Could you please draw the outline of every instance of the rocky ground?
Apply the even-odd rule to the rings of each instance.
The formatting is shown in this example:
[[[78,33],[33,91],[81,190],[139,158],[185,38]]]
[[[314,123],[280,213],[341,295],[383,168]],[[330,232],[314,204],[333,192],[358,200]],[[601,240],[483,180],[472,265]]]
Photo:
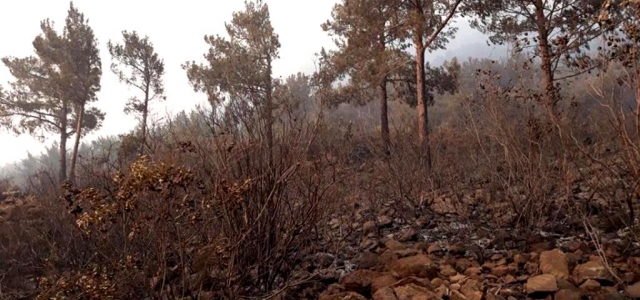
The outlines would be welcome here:
[[[392,202],[369,208],[353,207],[345,209],[345,215],[335,215],[330,222],[334,237],[342,242],[334,251],[316,255],[304,267],[301,277],[314,279],[317,284],[299,292],[294,299],[353,300],[367,299],[384,300],[453,299],[457,300],[540,299],[558,300],[585,299],[640,299],[640,232],[635,225],[624,224],[625,215],[623,189],[617,186],[622,181],[602,176],[602,166],[578,169],[574,177],[573,195],[568,199],[558,194],[549,214],[542,213],[541,223],[527,228],[514,229],[513,211],[490,205],[499,204],[500,195],[491,195],[480,186],[471,188],[464,193],[462,205],[455,206],[453,193],[437,196],[429,209],[395,207]],[[583,211],[578,215],[572,205]],[[413,216],[408,216],[401,211],[413,212]],[[610,165],[615,166],[622,163],[613,161]]]
[[[567,300],[590,299],[640,299],[640,229],[617,222],[622,201],[606,202],[607,194],[593,190],[601,182],[617,182],[592,175],[585,178],[599,178],[595,184],[583,179],[575,182],[573,200],[589,210],[588,215],[576,216],[565,206],[558,204],[535,230],[510,225],[514,216],[500,206],[499,195],[491,195],[480,186],[476,186],[463,193],[462,205],[455,205],[453,193],[443,193],[428,205],[421,203],[414,207],[400,206],[393,202],[365,205],[360,201],[356,201],[328,220],[329,231],[320,233],[318,245],[305,250],[312,254],[303,261],[296,261],[297,271],[290,283],[283,283],[284,288],[270,299],[373,300],[417,300],[440,299],[470,300],[529,299]],[[13,194],[0,201],[0,222],[9,222],[39,213],[40,208],[32,197],[21,200]],[[620,188],[606,186],[612,199],[619,198]],[[199,299],[216,299],[212,296],[208,298],[201,293]]]
[[[455,215],[420,217],[411,224],[383,215],[372,221],[364,221],[357,225],[345,226],[355,228],[353,242],[359,239],[359,243],[337,255],[325,254],[315,256],[314,265],[309,265],[309,270],[314,270],[323,284],[322,290],[308,290],[304,298],[313,299],[313,293],[322,300],[356,300],[363,299],[386,300],[453,299],[459,300],[504,299],[553,299],[557,300],[582,299],[640,299],[640,246],[634,232],[629,228],[607,233],[595,232],[590,235],[584,233],[567,231],[562,234],[542,231],[534,233],[514,230],[495,230],[488,232],[469,228]],[[345,225],[335,218],[332,223],[338,232]]]

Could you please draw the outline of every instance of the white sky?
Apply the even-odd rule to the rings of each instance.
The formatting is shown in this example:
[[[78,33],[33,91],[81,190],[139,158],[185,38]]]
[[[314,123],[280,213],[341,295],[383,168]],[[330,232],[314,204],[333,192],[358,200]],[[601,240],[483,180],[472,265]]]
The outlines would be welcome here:
[[[200,61],[208,48],[203,39],[205,35],[218,34],[225,36],[224,22],[230,21],[232,12],[244,9],[244,0],[113,0],[107,1],[85,0],[75,0],[74,4],[87,18],[98,40],[103,64],[102,88],[96,106],[106,112],[106,118],[101,129],[84,140],[97,136],[124,133],[135,127],[137,123],[133,116],[125,115],[122,110],[128,98],[136,93],[119,82],[110,70],[111,58],[105,46],[109,40],[121,42],[121,30],[135,30],[141,35],[148,35],[158,53],[165,61],[165,82],[167,101],[153,105],[155,113],[176,112],[184,109],[189,110],[197,104],[205,103],[205,95],[194,93],[181,66],[184,62],[193,60]],[[274,75],[283,77],[302,71],[311,73],[314,69],[313,55],[323,47],[332,47],[331,39],[320,29],[320,24],[330,18],[331,9],[337,0],[264,0],[269,6],[272,24],[281,40],[280,59],[274,63]],[[39,22],[47,18],[54,21],[57,29],[61,32],[69,5],[69,0],[3,0],[0,15],[0,57],[10,56],[23,57],[33,54],[32,40],[41,33]],[[0,130],[0,166],[27,156],[27,152],[40,153],[44,146],[50,144],[54,139],[41,143],[28,135],[17,136]],[[489,52],[483,48],[485,38],[474,30],[462,27],[457,37],[449,46],[449,50],[444,53],[437,53],[431,60],[457,52],[465,56],[476,51]],[[0,63],[0,84],[6,87],[12,77],[4,65]]]

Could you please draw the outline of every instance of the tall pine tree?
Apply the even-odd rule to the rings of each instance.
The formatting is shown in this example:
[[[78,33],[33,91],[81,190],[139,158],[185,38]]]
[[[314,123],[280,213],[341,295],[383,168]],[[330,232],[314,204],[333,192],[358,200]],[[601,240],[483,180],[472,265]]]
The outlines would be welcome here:
[[[280,44],[278,36],[271,25],[268,6],[260,0],[245,3],[245,10],[233,13],[231,23],[225,23],[228,39],[218,35],[205,37],[205,41],[209,44],[210,50],[205,56],[207,64],[186,63],[182,66],[187,72],[189,80],[195,90],[205,92],[211,105],[215,108],[221,105],[225,100],[242,101],[257,113],[262,123],[258,131],[263,131],[266,140],[269,159],[271,166],[273,157],[274,133],[273,129],[274,121],[274,103],[273,99],[274,83],[272,68],[273,61],[279,58],[279,52]]]
[[[67,178],[67,141],[70,136],[77,135],[72,158],[72,168],[74,170],[80,137],[90,131],[99,128],[104,116],[97,108],[86,107],[88,103],[95,100],[100,86],[100,62],[93,33],[78,10],[71,3],[63,34],[56,33],[53,22],[47,19],[41,22],[42,33],[33,41],[35,55],[24,58],[6,57],[1,59],[15,79],[10,85],[10,90],[4,98],[0,98],[0,115],[3,119],[2,124],[18,133],[28,133],[43,139],[47,133],[56,133],[59,137],[59,181],[64,182]]]
[[[122,32],[124,44],[108,42],[108,48],[113,60],[111,69],[120,81],[139,90],[144,96],[141,98],[135,96],[129,99],[124,111],[127,113],[135,113],[141,115],[141,142],[140,149],[141,155],[146,142],[147,122],[150,102],[154,100],[165,100],[164,89],[164,84],[162,80],[164,73],[164,62],[158,55],[148,37],[140,38],[135,30],[130,33],[126,31]]]
[[[401,70],[401,66],[407,62],[407,55],[401,51],[406,47],[404,43],[405,33],[399,25],[402,0],[344,0],[340,3],[336,4],[332,12],[332,19],[322,25],[323,30],[329,33],[334,39],[337,50],[321,52],[324,70],[325,74],[333,74],[332,81],[348,79],[348,83],[337,90],[338,95],[333,95],[337,102],[359,102],[365,102],[377,96],[369,95],[375,90],[380,103],[380,113],[381,135],[383,143],[383,150],[386,154],[390,154],[390,135],[388,115],[388,105],[390,76]]]

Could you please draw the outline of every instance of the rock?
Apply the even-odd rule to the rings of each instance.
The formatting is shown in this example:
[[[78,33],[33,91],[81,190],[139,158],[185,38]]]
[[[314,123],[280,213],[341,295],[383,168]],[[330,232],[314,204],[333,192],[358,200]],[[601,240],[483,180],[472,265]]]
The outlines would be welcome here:
[[[484,271],[488,271],[491,270],[496,267],[496,264],[492,262],[486,262],[481,266]]]
[[[335,283],[328,286],[325,292],[326,295],[334,295],[339,294],[345,292],[344,288],[342,285]]]
[[[441,299],[429,290],[423,287],[419,286],[415,284],[409,284],[407,285],[401,286],[394,288],[395,295],[398,300],[439,300]]]
[[[568,246],[569,251],[574,252],[580,250],[583,252],[588,252],[590,251],[589,246],[585,243],[581,241],[577,241],[573,240],[575,241],[571,241]]]
[[[431,244],[427,249],[427,253],[431,255],[434,254],[439,254],[443,252],[443,250],[441,246],[437,244]]]
[[[394,292],[394,290],[388,287],[387,287],[380,289],[372,295],[372,299],[375,300],[398,300]]]
[[[461,274],[457,274],[457,275],[450,277],[450,279],[449,279],[451,283],[458,283],[462,281],[467,278],[467,277]]]
[[[378,225],[380,228],[389,227],[391,224],[392,226],[393,221],[391,218],[385,215],[384,215],[377,217]]]
[[[567,289],[578,290],[578,288],[566,279],[557,279],[558,288],[561,290],[563,289]]]
[[[502,254],[498,253],[494,254],[490,257],[491,262],[492,261],[498,261],[502,259],[503,259],[504,256]]]
[[[398,241],[402,242],[406,242],[412,240],[414,240],[417,235],[417,230],[412,227],[410,227],[403,231],[398,238]]]
[[[334,255],[327,253],[317,253],[315,256],[314,260],[317,266],[321,267],[322,268],[327,268],[332,265],[336,258]]]
[[[399,278],[403,278],[411,276],[414,276],[422,278],[427,278],[431,279],[437,277],[438,269],[434,266],[432,261],[427,256],[423,255],[414,256],[403,258],[398,259],[391,262],[388,267],[389,271],[395,276]]]
[[[524,255],[520,254],[516,254],[513,256],[513,260],[515,264],[521,265],[525,264],[528,260]]]
[[[447,249],[449,253],[449,254],[456,255],[463,255],[466,253],[466,249],[463,245],[457,244],[453,244],[455,245],[449,245]]]
[[[394,251],[394,253],[398,258],[402,258],[412,256],[419,254],[419,251],[415,249],[405,249],[401,250],[398,250]]]
[[[369,251],[374,249],[379,246],[379,241],[374,239],[364,238],[366,239],[363,239],[360,245],[361,250],[365,250]]]
[[[434,288],[430,281],[426,279],[425,279],[412,276],[400,280],[392,285],[395,287],[411,284],[414,284],[424,288],[431,290],[435,289]]]
[[[634,299],[640,299],[640,282],[638,282],[634,284],[629,286],[625,289],[626,294],[630,297]]]
[[[555,300],[580,300],[582,296],[582,294],[579,290],[567,289],[562,289],[555,294],[554,299]]]
[[[318,275],[323,282],[328,283],[333,283],[338,282],[341,276],[341,274],[339,270],[335,269],[321,269],[318,274]]]
[[[497,295],[491,294],[487,294],[486,296],[486,300],[505,300],[504,297]]]
[[[627,272],[622,275],[622,277],[623,281],[627,284],[631,284],[636,282],[640,282],[640,273],[628,272]]]
[[[390,286],[397,282],[396,278],[395,278],[389,274],[384,274],[382,275],[377,277],[372,280],[371,285],[371,293],[373,294],[382,288]]]
[[[618,291],[613,287],[603,287],[600,292],[596,293],[592,298],[592,299],[597,300],[623,300],[628,299],[624,296]]]
[[[531,252],[540,253],[550,250],[554,248],[552,243],[547,241],[543,242],[541,242],[530,245],[530,250]]]
[[[448,298],[449,290],[445,285],[440,285],[434,289],[434,292],[437,297],[440,297],[437,299],[446,299]]]
[[[374,253],[367,251],[363,251],[354,261],[355,264],[356,262],[358,270],[359,269],[375,269],[381,265],[381,260],[380,256]]]
[[[339,294],[319,297],[319,300],[367,300],[365,297],[357,293],[351,292],[345,292]]]
[[[473,266],[473,264],[466,258],[460,258],[462,259],[458,259],[455,264],[455,269],[459,272],[463,272],[469,268]]]
[[[547,274],[554,275],[556,278],[567,279],[569,278],[569,268],[567,259],[565,253],[558,249],[547,251],[542,252],[540,256],[540,270],[543,274]]]
[[[497,281],[501,278],[492,274],[486,274],[484,277],[484,279],[488,279],[490,281]]]
[[[601,281],[612,283],[614,280],[610,273],[601,261],[597,260],[593,260],[586,263],[579,265],[574,269],[573,274],[577,283],[581,284],[587,280],[591,279]]]
[[[393,239],[389,239],[384,242],[385,247],[390,250],[395,251],[399,250],[403,250],[407,248],[404,244],[400,243],[400,242]]]
[[[507,259],[505,258],[501,258],[503,259],[498,260],[496,263],[497,266],[507,265]]]
[[[472,277],[481,274],[481,268],[479,267],[469,267],[471,268],[467,268],[464,272],[464,275],[468,277]]]
[[[462,293],[457,290],[451,290],[450,293],[450,297],[448,297],[452,300],[468,300],[468,298],[462,294]]]
[[[440,273],[443,275],[447,277],[450,277],[456,275],[458,272],[450,265],[443,265],[442,267],[441,265]]]
[[[483,294],[481,290],[482,288],[481,284],[477,281],[472,279],[469,279],[461,286],[460,291],[467,299],[472,300],[482,300],[482,296]]]
[[[581,290],[590,291],[596,291],[600,290],[601,286],[599,282],[595,280],[591,279],[587,279],[583,284],[581,284],[580,288]]]
[[[503,278],[504,283],[508,285],[513,284],[518,282],[516,278],[513,276],[509,274]]]
[[[536,274],[539,269],[539,265],[537,263],[531,262],[527,262],[524,266],[524,270],[529,274]]]
[[[444,285],[444,281],[442,279],[438,278],[435,278],[431,280],[431,285],[436,288]]]
[[[380,273],[374,271],[368,270],[356,270],[346,275],[343,279],[341,283],[347,291],[358,292],[356,293],[365,294],[369,293],[371,286],[372,282],[375,278],[380,277]]]
[[[367,235],[371,233],[376,233],[377,231],[377,227],[374,221],[366,221],[362,226],[364,235]]]
[[[545,293],[552,293],[558,291],[557,281],[554,275],[547,274],[543,274],[541,275],[535,276],[528,279],[525,285],[525,288],[528,294]]]
[[[499,277],[502,277],[510,273],[511,271],[509,267],[507,266],[498,266],[494,268],[491,271],[492,274]]]

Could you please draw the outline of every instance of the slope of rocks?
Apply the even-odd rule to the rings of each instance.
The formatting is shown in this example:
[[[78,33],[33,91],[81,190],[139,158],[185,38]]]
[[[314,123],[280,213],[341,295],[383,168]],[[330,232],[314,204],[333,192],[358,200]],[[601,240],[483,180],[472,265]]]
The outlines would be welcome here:
[[[552,248],[548,242],[535,245],[530,252],[508,251],[504,253],[495,253],[482,263],[462,245],[450,245],[443,247],[437,244],[419,243],[401,243],[393,239],[383,239],[382,244],[369,251],[363,251],[356,259],[357,267],[330,286],[318,298],[322,300],[372,299],[376,300],[467,299],[479,300],[484,299],[554,299],[558,300],[581,299],[640,299],[640,256],[625,256],[619,254],[620,249],[611,246],[606,249],[606,262],[586,243],[576,241],[560,248]]]

